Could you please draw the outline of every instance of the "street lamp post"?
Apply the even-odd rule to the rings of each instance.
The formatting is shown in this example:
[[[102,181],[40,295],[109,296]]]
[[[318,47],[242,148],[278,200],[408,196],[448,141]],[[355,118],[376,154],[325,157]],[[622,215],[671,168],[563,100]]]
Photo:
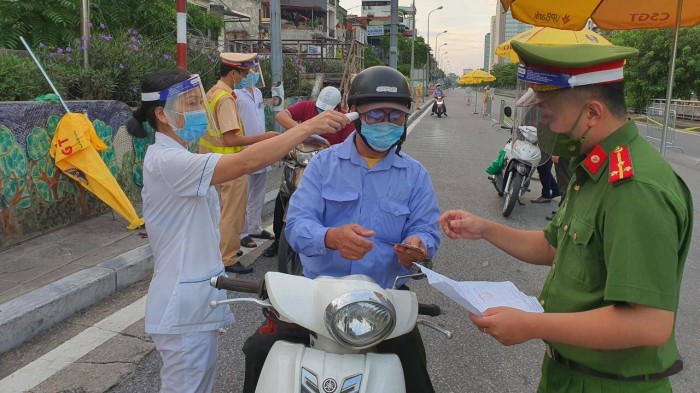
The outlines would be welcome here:
[[[447,45],[447,43],[443,43],[443,44],[438,47],[437,47],[436,51],[437,51],[435,60],[436,72],[438,67],[439,68],[440,50],[443,46]]]
[[[435,63],[436,68],[437,68],[439,64],[438,61],[438,57],[439,53],[437,51],[439,50],[438,43],[438,37],[442,34],[447,33],[447,30],[443,30],[445,31],[438,33],[435,39],[435,48],[436,52]]]
[[[430,52],[429,48],[430,34],[429,24],[430,16],[434,11],[443,9],[443,6],[440,6],[435,9],[431,10],[428,15],[427,22],[427,34],[426,47],[428,48],[426,58],[426,92],[428,89],[428,85],[430,81]]]
[[[411,52],[411,57],[410,72],[409,74],[411,82],[411,95],[415,101],[417,97],[415,97],[415,91],[414,68],[415,64],[414,60],[415,52],[416,28],[416,22],[415,17],[416,13],[415,4],[415,0],[413,0],[412,3],[412,11],[411,9],[412,17],[411,15],[412,21],[412,29]]]

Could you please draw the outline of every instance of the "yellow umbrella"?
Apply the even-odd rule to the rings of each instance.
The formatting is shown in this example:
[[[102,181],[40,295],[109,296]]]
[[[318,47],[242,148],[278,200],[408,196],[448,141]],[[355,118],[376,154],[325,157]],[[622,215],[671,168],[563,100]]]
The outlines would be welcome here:
[[[136,229],[144,224],[144,220],[138,216],[129,200],[98,153],[107,149],[106,145],[99,139],[92,124],[83,113],[66,113],[59,122],[50,149],[50,155],[54,157],[56,166],[68,176],[106,203],[126,219],[129,223],[128,229]]]
[[[563,30],[547,27],[535,27],[518,34],[509,40],[496,47],[495,54],[502,58],[507,59],[512,62],[519,62],[517,54],[513,51],[510,42],[515,41],[544,46],[568,45],[577,44],[608,45],[612,45],[607,39],[592,30],[586,29],[577,31],[569,30]]]
[[[496,80],[496,77],[482,70],[476,70],[463,74],[460,78],[458,82],[460,84],[467,84],[465,85],[474,84],[478,84],[486,82],[491,82]]]
[[[569,30],[581,30],[585,25],[590,17],[598,27],[607,30],[624,30],[666,28],[675,28],[671,59],[671,64],[667,88],[665,114],[660,149],[663,156],[666,146],[666,134],[672,91],[679,32],[681,26],[688,27],[700,24],[700,1],[694,0],[663,0],[648,1],[630,0],[584,0],[572,1],[550,0],[500,0],[506,10],[511,9],[513,17],[520,21],[537,26],[543,26]]]

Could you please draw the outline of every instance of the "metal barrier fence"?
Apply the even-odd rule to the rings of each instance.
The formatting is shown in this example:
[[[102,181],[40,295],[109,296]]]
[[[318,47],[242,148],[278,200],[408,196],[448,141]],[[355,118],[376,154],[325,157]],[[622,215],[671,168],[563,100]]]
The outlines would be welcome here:
[[[700,120],[700,101],[682,100],[671,100],[670,109],[676,112],[677,119],[690,120]],[[659,109],[664,110],[666,99],[654,99],[650,108]]]
[[[662,130],[663,126],[664,108],[659,108],[654,106],[647,108],[646,114],[643,118],[646,122],[646,139],[655,143],[661,144]],[[677,114],[675,110],[669,110],[669,120],[666,138],[666,148],[672,148],[684,152],[681,146],[675,144],[676,124]]]

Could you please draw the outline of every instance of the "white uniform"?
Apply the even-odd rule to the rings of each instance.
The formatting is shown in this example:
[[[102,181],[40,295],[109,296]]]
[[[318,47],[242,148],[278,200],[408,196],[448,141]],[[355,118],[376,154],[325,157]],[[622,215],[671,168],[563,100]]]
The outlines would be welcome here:
[[[209,301],[226,299],[226,293],[209,286],[209,279],[224,272],[219,246],[220,207],[216,190],[209,185],[220,154],[193,154],[168,136],[157,131],[155,143],[148,148],[144,162],[143,212],[155,263],[154,272],[149,289],[146,307],[145,331],[153,336],[156,346],[164,360],[162,374],[162,391],[181,391],[206,392],[212,390],[216,355],[216,330],[234,322],[233,315],[228,307],[209,308]],[[188,375],[191,385],[200,388],[184,389],[179,378],[174,378],[177,369],[184,367],[191,369]],[[199,356],[191,356],[196,346]]]
[[[263,231],[262,222],[262,213],[266,188],[266,183],[267,173],[272,168],[268,166],[248,176],[248,185],[246,211],[245,221],[241,235],[241,239],[251,234],[259,234]],[[237,102],[239,113],[245,132],[247,136],[259,135],[265,133],[264,103],[261,91],[257,88],[253,88],[253,92],[246,88],[234,90],[238,98]]]

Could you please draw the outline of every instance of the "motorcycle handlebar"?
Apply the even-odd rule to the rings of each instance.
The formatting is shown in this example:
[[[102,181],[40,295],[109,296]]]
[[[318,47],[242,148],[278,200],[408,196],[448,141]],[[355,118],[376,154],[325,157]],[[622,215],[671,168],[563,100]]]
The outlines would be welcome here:
[[[502,129],[506,129],[510,130],[512,128],[509,126],[505,126],[501,125],[500,128]]]
[[[259,295],[262,291],[263,284],[263,280],[254,281],[240,280],[218,275],[217,277],[212,277],[210,281],[210,285],[218,289],[255,294]]]
[[[419,303],[418,308],[418,314],[421,315],[433,316],[433,317],[441,315],[441,309],[438,305],[434,304],[427,304]]]

